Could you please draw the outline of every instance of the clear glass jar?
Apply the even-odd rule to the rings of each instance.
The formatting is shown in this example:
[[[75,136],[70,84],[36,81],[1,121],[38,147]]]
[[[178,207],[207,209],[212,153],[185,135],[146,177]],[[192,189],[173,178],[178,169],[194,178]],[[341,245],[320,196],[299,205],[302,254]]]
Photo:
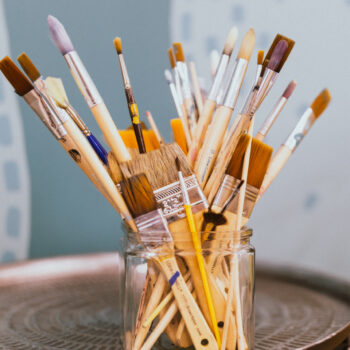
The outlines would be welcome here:
[[[219,345],[226,338],[226,349],[235,350],[237,342],[247,345],[249,350],[254,348],[254,284],[255,250],[250,241],[252,230],[246,228],[239,232],[220,232],[220,239],[216,232],[199,234],[202,240],[202,250],[195,252],[192,241],[184,238],[189,237],[189,233],[177,233],[175,242],[166,232],[126,233],[124,246],[125,258],[124,321],[124,341],[126,350],[169,349],[177,349],[184,348],[208,350],[222,349]],[[201,271],[199,267],[200,260],[204,261],[205,269]],[[206,276],[208,288],[206,294],[203,272]],[[210,299],[214,308],[210,314]],[[212,327],[214,319],[218,327]]]

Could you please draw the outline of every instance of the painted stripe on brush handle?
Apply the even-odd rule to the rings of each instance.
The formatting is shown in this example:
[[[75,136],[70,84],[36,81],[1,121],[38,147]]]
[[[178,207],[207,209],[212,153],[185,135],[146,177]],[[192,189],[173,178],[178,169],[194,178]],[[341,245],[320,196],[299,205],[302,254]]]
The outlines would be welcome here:
[[[93,134],[90,134],[87,138],[89,142],[103,163],[106,165],[108,164],[108,154],[104,147],[103,147]]]

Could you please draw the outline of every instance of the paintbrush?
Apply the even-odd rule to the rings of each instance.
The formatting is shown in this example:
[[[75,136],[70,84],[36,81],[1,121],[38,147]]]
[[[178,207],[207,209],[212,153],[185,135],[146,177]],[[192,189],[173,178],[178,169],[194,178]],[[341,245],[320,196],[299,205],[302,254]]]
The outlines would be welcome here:
[[[123,175],[127,178],[137,174],[144,173],[147,175],[156,198],[156,200],[168,221],[169,229],[172,232],[175,245],[177,249],[193,252],[194,250],[191,235],[186,217],[183,211],[183,202],[180,185],[178,179],[178,172],[175,166],[175,159],[179,157],[181,170],[183,174],[191,205],[197,227],[201,228],[202,216],[203,212],[207,210],[208,206],[205,198],[185,156],[178,145],[174,144],[163,146],[158,150],[136,156],[132,161],[120,163],[120,167]],[[208,323],[212,329],[211,319],[203,287],[203,283],[196,258],[193,254],[187,254],[184,258],[189,269],[200,307]],[[216,317],[218,324],[222,325],[226,305],[225,298],[213,279],[208,275],[208,281],[215,308]],[[230,323],[231,330],[230,334],[234,332],[234,318],[232,317]],[[234,350],[234,339],[230,339],[229,348]]]
[[[264,58],[264,50],[259,50],[257,56],[257,69],[256,73],[255,84],[257,83],[260,76],[262,70],[262,66]]]
[[[282,110],[286,104],[289,98],[292,94],[296,86],[296,81],[292,80],[284,91],[282,95],[278,100],[271,111],[268,115],[263,124],[260,128],[255,137],[257,139],[261,141],[263,141],[263,140],[269,131],[275,121],[278,117]]]
[[[280,147],[272,159],[260,190],[260,196],[264,193],[285,165],[287,161],[299,144],[309,131],[315,122],[327,107],[331,100],[331,96],[327,88],[320,93],[306,110],[291,133],[286,140]]]
[[[86,139],[63,109],[58,114],[52,107],[52,103],[48,104],[48,99],[36,89],[32,85],[9,57],[5,57],[0,63],[0,68],[5,76],[13,86],[15,90],[44,122],[58,140],[62,146],[72,157],[78,164],[83,161],[87,163],[80,167],[89,177],[97,187],[103,189],[103,193],[108,200],[111,201],[113,206],[125,221],[128,226],[132,229],[136,228],[124,201],[106,170]]]
[[[192,82],[193,86],[193,90],[194,94],[195,102],[198,112],[199,116],[201,114],[203,107],[203,101],[200,86],[198,80],[195,63],[192,61],[190,62],[189,63],[189,68]]]
[[[185,57],[182,46],[181,42],[174,42],[173,45],[174,54],[176,59],[176,65],[179,74],[185,106],[187,115],[189,128],[191,136],[191,138],[194,134],[197,122],[197,118],[198,114],[195,105],[194,100],[192,96],[191,87],[188,70]]]
[[[183,129],[185,133],[187,148],[191,143],[191,136],[189,128],[186,114],[184,114],[184,108],[182,108],[182,104],[180,100],[179,99],[179,95],[175,86],[173,80],[171,73],[169,70],[165,70],[164,73],[171,92],[171,93],[178,116],[182,123]]]
[[[90,76],[87,71],[73,45],[63,25],[54,17],[50,15],[48,17],[48,23],[52,39],[59,50],[65,59],[67,64],[71,71],[72,75],[76,82],[81,92],[93,114],[105,138],[107,143],[112,150],[118,161],[126,161],[132,159],[120,136],[117,128],[113,121],[111,116]]]
[[[253,29],[250,29],[245,35],[242,40],[241,46],[238,55],[234,73],[228,90],[224,99],[224,103],[215,112],[211,125],[210,132],[206,133],[202,148],[204,151],[201,156],[196,161],[195,168],[200,184],[204,187],[214,165],[217,155],[222,144],[226,129],[236,104],[240,89],[244,79],[249,61],[255,44],[255,34]]]
[[[207,98],[203,107],[203,111],[200,115],[197,126],[194,133],[192,135],[192,142],[190,146],[189,151],[188,157],[191,165],[193,165],[197,157],[199,149],[204,139],[205,134],[215,108],[216,104],[216,100],[219,90],[221,84],[228,65],[229,60],[235,45],[238,35],[238,31],[236,27],[233,27],[230,32],[226,40],[224,47],[216,72],[214,80]]]
[[[137,226],[139,239],[147,249],[156,254],[154,258],[164,274],[171,287],[180,312],[184,320],[194,346],[197,349],[201,349],[204,345],[211,349],[218,349],[215,339],[188,288],[179,270],[174,254],[174,249],[173,240],[166,221],[161,210],[157,209],[157,204],[151,186],[144,174],[138,174],[120,182],[121,191]],[[159,243],[155,242],[154,235],[159,231]],[[141,344],[135,344],[137,350]]]
[[[140,153],[145,153],[146,149],[144,141],[140,124],[140,119],[138,109],[133,93],[125,62],[122,50],[121,38],[117,37],[113,41],[117,52],[121,70],[123,80],[124,88],[128,106],[129,113],[132,123],[137,141],[138,147]]]
[[[155,122],[152,115],[150,111],[146,111],[145,114],[149,124],[155,135],[160,145],[164,145],[166,143],[161,135],[156,123]]]
[[[171,119],[170,122],[173,133],[174,140],[180,147],[184,153],[185,155],[188,152],[186,140],[185,133],[181,120],[177,118],[178,119]]]
[[[215,78],[216,73],[220,60],[221,57],[219,51],[215,49],[210,52],[210,72],[213,79]]]
[[[205,185],[204,192],[210,202],[213,200],[221,184],[222,177],[232,156],[240,135],[247,130],[249,124],[255,113],[260,106],[258,95],[261,85],[266,84],[259,81],[250,92],[248,96],[241,112],[234,121],[226,137],[226,141],[221,148],[214,167],[209,179]],[[288,56],[290,52],[288,44],[285,40],[282,40],[281,44],[277,43],[270,57],[266,70],[273,72],[279,69],[284,65],[280,62],[285,62],[286,56]]]
[[[47,78],[52,81],[49,82],[56,85],[56,90],[60,92],[59,107],[64,108],[76,124],[86,137],[93,148],[103,163],[107,165],[107,152],[97,139],[91,132],[76,111],[70,104],[63,85],[61,79]],[[22,53],[16,58],[27,75],[37,88],[44,94],[46,87],[43,78],[40,73],[36,67],[30,59],[25,52]]]

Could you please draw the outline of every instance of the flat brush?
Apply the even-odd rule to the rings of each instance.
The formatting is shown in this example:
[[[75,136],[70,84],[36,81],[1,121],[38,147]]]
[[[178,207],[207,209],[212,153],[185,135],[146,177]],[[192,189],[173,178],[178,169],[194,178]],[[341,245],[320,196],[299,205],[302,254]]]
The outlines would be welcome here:
[[[128,151],[131,157],[133,158],[134,154],[139,154],[138,144],[137,141],[133,128],[129,129],[123,130],[119,130],[119,133],[125,145],[128,149]],[[145,143],[146,150],[147,152],[152,150],[157,149],[161,146],[160,145],[156,136],[153,130],[142,129],[143,138]]]
[[[140,124],[140,118],[137,105],[134,97],[131,85],[126,66],[122,50],[122,45],[121,38],[117,37],[113,41],[117,52],[121,70],[123,80],[124,88],[128,106],[129,113],[132,123],[136,137],[139,150],[140,153],[145,153],[146,149],[144,141]]]
[[[151,187],[145,174],[138,174],[120,182],[121,190],[139,231],[138,235],[140,240],[146,248],[159,255],[153,258],[161,268],[172,289],[178,307],[191,337],[193,344],[196,349],[202,349],[204,344],[211,349],[218,349],[214,338],[208,326],[184,280],[175,259],[173,241],[166,220],[163,216],[161,210],[157,209],[157,204]],[[154,236],[155,232],[159,232],[159,243],[155,245]],[[135,344],[137,350],[141,344]]]
[[[168,83],[178,116],[182,123],[183,129],[185,133],[187,148],[191,143],[191,136],[190,131],[188,125],[186,114],[184,114],[184,110],[181,106],[181,102],[179,99],[179,95],[175,86],[173,80],[171,73],[169,70],[165,70],[164,72],[167,83]]]
[[[286,104],[289,98],[292,94],[296,86],[296,81],[292,80],[288,85],[282,95],[278,100],[271,111],[261,127],[255,136],[257,140],[263,141],[263,140],[278,117]]]
[[[286,140],[280,147],[272,159],[260,190],[260,196],[264,193],[285,165],[289,158],[312,127],[315,122],[325,110],[331,100],[331,96],[327,88],[320,93],[306,110],[291,133]]]
[[[111,116],[98,91],[74,47],[63,25],[54,17],[50,15],[48,17],[48,23],[52,39],[59,50],[65,59],[75,81],[93,114],[105,138],[107,143],[113,152],[119,162],[130,160],[131,157],[120,136]]]
[[[218,108],[213,116],[212,125],[209,132],[207,132],[202,146],[203,152],[197,160],[195,164],[195,169],[200,183],[204,188],[215,163],[218,153],[223,142],[224,136],[230,119],[234,110],[237,100],[246,72],[247,68],[255,43],[255,34],[253,29],[250,29],[245,35],[242,40],[240,50],[237,57],[235,69],[230,85],[224,99],[223,105]],[[241,130],[237,129],[238,135],[240,134]]]
[[[188,157],[191,165],[193,165],[197,157],[199,149],[204,139],[205,134],[215,108],[216,104],[216,99],[219,92],[220,85],[222,81],[227,68],[228,63],[236,42],[238,34],[238,31],[236,27],[233,27],[230,32],[226,40],[225,45],[218,64],[214,80],[207,98],[204,104],[203,110],[199,117],[198,123],[194,133],[192,135],[192,142],[190,146]]]
[[[188,70],[185,57],[182,46],[180,42],[173,43],[173,48],[176,60],[176,66],[178,70],[180,78],[181,84],[188,121],[191,137],[194,134],[197,122],[197,116],[198,114],[195,105],[194,100],[192,96],[191,87]]]
[[[105,165],[109,164],[108,163],[108,154],[104,147],[100,143],[94,135],[93,135],[77,112],[72,106],[69,102],[61,79],[49,77],[48,76],[45,80],[48,89],[55,89],[56,93],[56,97],[55,101],[57,105],[61,108],[65,109],[69,115],[79,128],[86,137],[98,156]]]
[[[146,111],[145,114],[148,122],[156,137],[160,145],[164,145],[165,143],[163,137],[162,137],[160,132],[158,128],[150,111]]]
[[[170,122],[173,134],[174,140],[180,147],[184,154],[187,154],[188,152],[186,140],[185,133],[181,120],[177,118],[178,119],[171,119]]]

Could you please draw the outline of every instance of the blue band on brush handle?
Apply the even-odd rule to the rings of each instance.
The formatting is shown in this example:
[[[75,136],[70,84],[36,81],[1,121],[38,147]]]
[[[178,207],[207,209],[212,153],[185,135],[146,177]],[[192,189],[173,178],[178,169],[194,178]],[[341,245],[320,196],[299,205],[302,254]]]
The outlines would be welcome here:
[[[104,148],[94,136],[93,134],[90,134],[87,138],[93,148],[103,163],[106,165],[108,164],[108,154],[106,150]]]
[[[173,276],[169,279],[170,286],[171,286],[175,283],[177,279],[180,275],[179,271],[176,271]]]

